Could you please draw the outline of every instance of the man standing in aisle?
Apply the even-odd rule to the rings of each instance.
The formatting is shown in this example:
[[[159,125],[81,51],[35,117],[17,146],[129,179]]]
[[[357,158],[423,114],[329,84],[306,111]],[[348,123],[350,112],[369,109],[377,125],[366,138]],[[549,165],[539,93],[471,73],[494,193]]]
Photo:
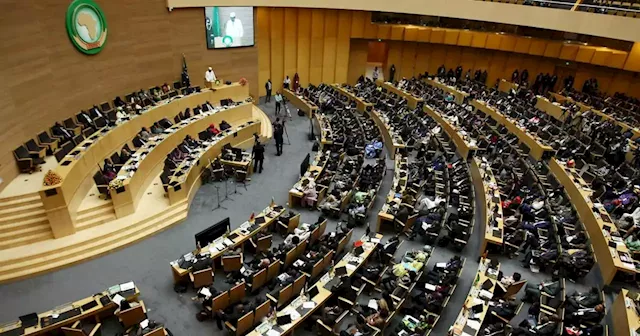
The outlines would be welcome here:
[[[211,67],[210,68],[209,66],[208,71],[205,72],[205,79],[207,86],[207,87],[211,88],[216,80],[216,76]]]
[[[274,136],[274,138],[276,142],[277,156],[283,155],[282,154],[283,144],[284,122],[280,122],[280,118],[276,118],[276,120],[273,124]]]
[[[252,154],[254,162],[254,172],[261,173],[263,169],[264,151],[264,147],[260,142],[260,141],[256,139],[255,144],[253,148]]]
[[[271,101],[272,88],[272,84],[270,79],[269,78],[265,84],[266,94],[265,104]]]
[[[276,116],[279,115],[280,109],[281,111],[281,107],[283,100],[283,98],[280,92],[281,91],[278,91],[275,96],[275,112]]]

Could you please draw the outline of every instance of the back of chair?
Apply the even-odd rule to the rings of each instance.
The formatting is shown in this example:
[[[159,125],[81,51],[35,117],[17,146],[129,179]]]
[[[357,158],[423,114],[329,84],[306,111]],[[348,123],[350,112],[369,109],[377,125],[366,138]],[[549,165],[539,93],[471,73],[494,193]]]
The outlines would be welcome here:
[[[125,329],[137,324],[146,319],[146,314],[142,305],[141,305],[122,311],[121,310],[119,317]]]
[[[255,310],[255,317],[254,315],[255,324],[257,324],[261,321],[263,317],[267,316],[270,310],[271,306],[271,302],[270,300],[266,300],[263,304],[259,305]]]
[[[235,255],[233,256],[223,256],[222,259],[222,263],[224,271],[227,272],[236,271],[241,269],[242,267],[242,256],[240,255]]]
[[[261,270],[254,274],[252,278],[251,289],[252,293],[260,290],[263,285],[267,282],[267,276],[268,270],[266,269],[261,269]]]
[[[293,290],[292,288],[293,295],[297,295],[301,292],[305,285],[306,280],[306,276],[302,275],[301,275],[294,281],[293,286]]]
[[[264,252],[268,251],[270,249],[272,242],[272,235],[268,235],[262,237],[258,239],[256,246],[256,251],[257,253]]]
[[[311,274],[311,279],[315,279],[322,271],[324,267],[324,258],[315,263],[313,266]]]
[[[289,285],[282,289],[279,293],[277,306],[280,307],[290,300],[293,295],[293,284],[289,284]]]
[[[288,233],[293,233],[296,227],[297,228],[298,227],[300,220],[300,214],[296,214],[296,215],[290,218],[288,223],[287,232]]]
[[[163,328],[158,328],[154,330],[143,335],[144,336],[164,336],[165,334],[165,329]]]
[[[195,288],[199,288],[207,286],[213,284],[213,272],[212,268],[207,268],[193,273],[193,284]]]
[[[64,327],[61,328],[65,336],[86,336],[84,332],[80,329]]]
[[[267,282],[273,279],[279,275],[280,269],[280,264],[279,262],[275,262],[271,264],[270,264],[268,268]]]
[[[217,296],[217,297],[213,298],[212,303],[212,308],[213,312],[226,309],[230,304],[230,296],[229,291],[225,291]]]
[[[230,299],[230,303],[233,304],[240,301],[241,300],[246,296],[246,288],[244,280],[243,282],[235,286],[229,290]]]
[[[324,256],[323,261],[323,269],[324,269],[328,268],[331,264],[335,253],[333,252],[335,251],[331,250]]]
[[[237,322],[236,331],[236,335],[242,335],[244,334],[253,327],[254,321],[254,312],[252,311],[245,315],[240,318]]]
[[[521,280],[519,281],[514,283],[510,286],[507,289],[506,294],[505,292],[505,297],[510,298],[508,297],[514,296],[525,286],[527,281],[525,280]]]

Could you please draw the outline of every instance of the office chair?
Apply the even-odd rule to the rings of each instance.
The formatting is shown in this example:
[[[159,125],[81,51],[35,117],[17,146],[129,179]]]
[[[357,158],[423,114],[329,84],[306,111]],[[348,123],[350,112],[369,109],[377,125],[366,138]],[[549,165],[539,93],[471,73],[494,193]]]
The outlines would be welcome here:
[[[62,327],[61,329],[65,336],[95,336],[101,334],[100,330],[101,326],[101,323],[93,324],[86,322],[77,321],[70,327]]]
[[[247,190],[246,185],[247,187],[247,179],[248,181],[247,174],[247,170],[237,169],[235,171],[235,178],[236,182],[240,184]]]
[[[13,151],[19,170],[23,173],[28,173],[30,174],[36,170],[38,170],[37,164],[35,163],[33,158],[30,156],[29,152],[25,146],[22,145]]]
[[[37,144],[36,143],[33,139],[29,139],[25,144],[30,153],[37,153],[38,157],[43,159],[46,155],[47,147],[41,146]]]
[[[44,131],[39,134],[38,135],[38,144],[44,147],[47,147],[47,151],[50,155],[54,153],[55,151],[59,146],[59,139],[52,139],[46,131]]]
[[[109,198],[109,191],[107,182],[106,182],[102,173],[99,169],[93,176],[93,179],[99,192],[104,195],[108,198]]]

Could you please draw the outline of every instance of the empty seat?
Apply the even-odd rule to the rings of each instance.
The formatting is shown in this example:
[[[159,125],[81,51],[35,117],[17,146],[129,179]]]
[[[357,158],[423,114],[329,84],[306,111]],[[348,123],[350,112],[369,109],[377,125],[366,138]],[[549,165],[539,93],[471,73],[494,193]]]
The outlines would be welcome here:
[[[18,165],[19,170],[23,173],[31,173],[38,168],[37,167],[36,159],[32,158],[27,148],[23,145],[14,150],[14,156]]]
[[[101,171],[99,170],[94,174],[93,178],[100,193],[106,195],[108,195],[109,191],[108,190],[108,185]]]
[[[51,154],[58,148],[59,140],[55,139],[57,140],[52,139],[46,131],[39,133],[38,136],[38,141],[40,145],[45,146],[47,147],[47,151]]]

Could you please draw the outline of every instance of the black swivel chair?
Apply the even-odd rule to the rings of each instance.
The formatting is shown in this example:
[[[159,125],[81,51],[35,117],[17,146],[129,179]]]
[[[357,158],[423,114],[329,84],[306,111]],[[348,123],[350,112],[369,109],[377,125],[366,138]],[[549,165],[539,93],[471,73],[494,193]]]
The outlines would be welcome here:
[[[104,196],[109,197],[109,193],[108,184],[104,178],[103,173],[99,170],[94,174],[93,178],[100,193],[101,194],[106,195]]]
[[[44,158],[46,154],[47,148],[48,147],[41,146],[36,143],[33,139],[29,139],[25,144],[30,153],[37,153],[38,158]]]
[[[27,149],[24,144],[13,151],[19,170],[23,173],[31,173],[37,169],[37,165]]]
[[[42,146],[43,146],[47,147],[47,151],[49,155],[53,154],[54,151],[58,148],[59,144],[59,139],[52,139],[46,131],[39,133],[38,136],[38,143]]]

